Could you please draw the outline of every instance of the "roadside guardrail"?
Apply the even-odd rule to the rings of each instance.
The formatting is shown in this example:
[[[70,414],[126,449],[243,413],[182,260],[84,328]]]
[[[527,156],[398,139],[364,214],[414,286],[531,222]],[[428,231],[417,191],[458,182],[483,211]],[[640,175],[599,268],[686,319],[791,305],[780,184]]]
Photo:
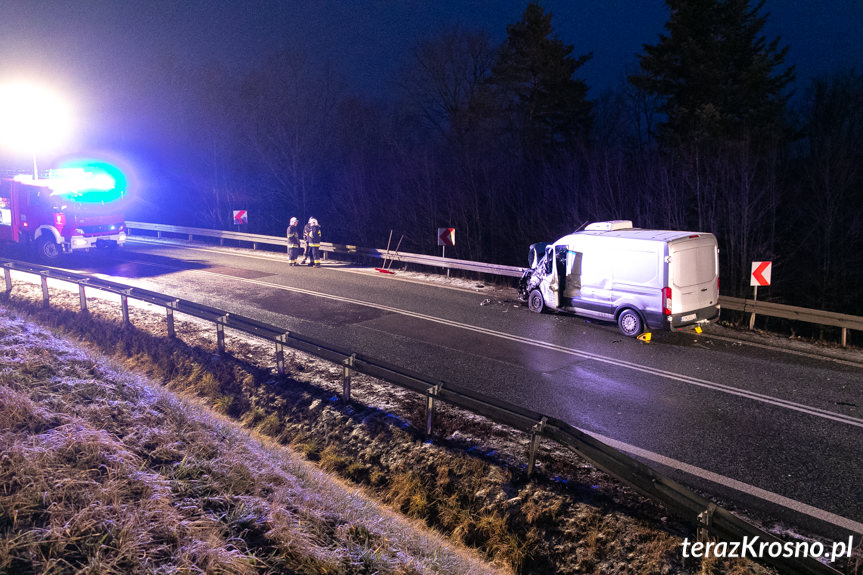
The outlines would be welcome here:
[[[275,344],[276,368],[281,375],[285,373],[284,347],[289,347],[344,367],[342,399],[347,404],[351,399],[351,379],[353,373],[361,373],[426,397],[426,434],[431,435],[436,401],[441,401],[526,433],[529,437],[527,473],[532,474],[540,437],[548,438],[572,450],[588,462],[665,507],[697,530],[700,537],[714,537],[726,541],[745,541],[756,537],[766,544],[783,545],[782,540],[735,515],[644,464],[562,421],[419,373],[269,324],[224,310],[157,292],[89,276],[12,260],[0,262],[4,272],[6,300],[10,299],[13,286],[11,272],[30,274],[40,277],[44,307],[50,306],[49,279],[78,285],[81,313],[88,312],[86,290],[95,289],[120,295],[123,324],[131,325],[128,304],[130,298],[165,308],[168,335],[175,338],[174,312],[180,313],[214,323],[219,353],[226,353],[224,330],[229,328]],[[767,555],[759,560],[778,569],[784,574],[803,575],[840,574],[836,570],[810,557],[795,558]]]
[[[518,267],[426,255],[359,247],[351,245],[321,242],[321,250],[325,252],[364,257],[450,269],[456,269],[510,277],[521,277],[523,269]],[[227,239],[251,244],[253,250],[259,245],[269,245],[287,247],[287,238],[283,237],[190,227],[126,221],[127,229],[155,232],[158,238],[166,237],[162,234],[172,234],[187,237],[190,242],[196,237],[206,237],[219,239],[221,245]]]
[[[842,347],[847,347],[847,336],[849,330],[863,331],[863,317],[807,308],[793,306],[757,300],[720,296],[720,303],[723,308],[741,312],[800,321],[804,322],[841,328],[841,334],[840,339]]]
[[[863,331],[863,317],[851,315],[749,299],[720,296],[720,305],[725,308],[731,310],[822,325],[837,327],[841,329],[840,339],[842,347],[847,347],[848,330]],[[521,277],[525,268],[418,254],[392,252],[385,250],[322,242],[321,249],[326,252],[367,257],[448,269],[456,269],[509,277]],[[239,232],[138,222],[126,222],[127,228],[138,230],[154,232],[161,238],[163,233],[185,236],[191,241],[195,236],[220,239],[220,244],[226,239],[249,243],[256,249],[258,244],[282,246],[287,247],[287,238]]]

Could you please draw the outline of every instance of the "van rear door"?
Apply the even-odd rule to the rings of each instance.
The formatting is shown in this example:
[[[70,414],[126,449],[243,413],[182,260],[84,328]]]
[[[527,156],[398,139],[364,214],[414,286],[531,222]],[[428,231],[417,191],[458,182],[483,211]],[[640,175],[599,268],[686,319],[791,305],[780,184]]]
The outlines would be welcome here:
[[[702,309],[718,305],[718,252],[716,238],[711,234],[697,234],[669,242],[670,265],[669,270],[669,285],[672,289],[672,315],[683,314],[682,322],[689,321],[687,315]]]

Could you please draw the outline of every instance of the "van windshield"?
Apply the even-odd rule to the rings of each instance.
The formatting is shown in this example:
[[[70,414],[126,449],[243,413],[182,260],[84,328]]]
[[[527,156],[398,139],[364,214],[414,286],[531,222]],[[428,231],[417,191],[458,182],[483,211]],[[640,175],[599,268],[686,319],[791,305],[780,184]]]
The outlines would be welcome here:
[[[686,287],[713,282],[716,277],[716,257],[715,246],[711,243],[679,249],[672,254],[672,281],[678,287]]]

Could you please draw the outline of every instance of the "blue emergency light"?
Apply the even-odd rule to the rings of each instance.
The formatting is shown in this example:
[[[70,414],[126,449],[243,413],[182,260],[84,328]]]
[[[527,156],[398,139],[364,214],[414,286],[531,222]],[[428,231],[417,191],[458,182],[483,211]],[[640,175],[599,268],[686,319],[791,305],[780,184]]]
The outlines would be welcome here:
[[[126,192],[126,179],[123,173],[115,166],[106,162],[91,160],[75,160],[63,163],[57,168],[50,171],[48,182],[52,195],[59,196],[69,201],[84,203],[97,203],[102,204],[123,198]]]

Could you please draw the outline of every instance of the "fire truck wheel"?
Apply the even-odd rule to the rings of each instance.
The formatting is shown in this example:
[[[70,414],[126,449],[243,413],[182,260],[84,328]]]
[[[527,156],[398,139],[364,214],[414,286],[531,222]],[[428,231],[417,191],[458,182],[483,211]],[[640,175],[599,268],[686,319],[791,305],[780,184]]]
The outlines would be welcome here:
[[[52,238],[42,235],[36,241],[36,252],[38,257],[42,260],[48,262],[56,261],[59,257],[60,253],[58,245]]]

